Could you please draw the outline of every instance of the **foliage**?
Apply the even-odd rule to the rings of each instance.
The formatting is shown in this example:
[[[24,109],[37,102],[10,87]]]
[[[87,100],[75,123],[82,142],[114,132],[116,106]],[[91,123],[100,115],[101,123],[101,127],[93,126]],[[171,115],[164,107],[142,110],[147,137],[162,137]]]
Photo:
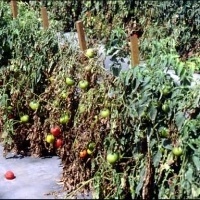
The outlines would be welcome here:
[[[43,1],[43,4],[50,10],[54,19],[59,21],[61,28],[64,32],[74,31],[75,27],[74,25],[76,21],[81,19],[83,20],[88,37],[97,40],[101,40],[106,45],[106,49],[113,49],[118,44],[122,48],[116,48],[118,58],[123,52],[128,54],[126,46],[127,40],[123,37],[129,37],[131,32],[138,30],[143,32],[142,40],[148,40],[148,42],[152,41],[155,39],[169,37],[173,38],[176,42],[176,49],[179,55],[184,58],[189,58],[187,57],[199,52],[199,26],[200,22],[199,13],[199,1],[175,1],[177,0],[163,2],[159,1],[137,1],[133,0],[115,1],[110,1],[102,0],[104,1],[93,0],[85,2],[86,1],[69,1],[67,0],[63,2],[55,1]],[[147,56],[146,49],[141,47],[141,56]],[[33,5],[38,6],[36,1]]]
[[[1,112],[7,114],[2,117],[3,131],[2,137],[5,139],[4,142],[8,147],[13,144],[13,139],[17,150],[20,151],[25,141],[26,144],[26,136],[31,129],[32,125],[26,126],[20,134],[21,126],[19,122],[20,116],[27,114],[31,115],[35,114],[27,110],[28,102],[30,100],[37,100],[37,96],[44,92],[49,76],[57,60],[58,44],[55,35],[55,31],[51,29],[45,32],[42,30],[40,18],[34,13],[36,11],[30,10],[29,6],[23,3],[19,3],[19,17],[14,20],[9,19],[10,12],[5,12],[5,19],[7,24],[3,24],[2,29],[7,36],[2,39],[2,42],[6,44],[9,48],[10,55],[9,59],[2,58],[8,63],[7,66],[1,66],[1,80],[3,85],[1,89]],[[5,3],[1,2],[2,6],[1,9],[11,9]],[[17,133],[19,128],[18,136]]]

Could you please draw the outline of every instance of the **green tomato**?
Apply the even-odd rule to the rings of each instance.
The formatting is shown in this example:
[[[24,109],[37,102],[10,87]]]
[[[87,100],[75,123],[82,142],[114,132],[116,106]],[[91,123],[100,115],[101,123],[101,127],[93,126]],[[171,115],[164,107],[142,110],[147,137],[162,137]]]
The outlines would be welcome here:
[[[92,151],[95,149],[96,144],[94,142],[90,142],[87,146],[88,149]]]
[[[169,129],[165,128],[167,127],[162,127],[159,129],[159,133],[161,137],[165,137],[165,138],[169,136]]]
[[[75,82],[72,78],[68,77],[66,79],[66,84],[69,86],[71,86],[75,84]]]
[[[164,103],[162,106],[162,110],[167,113],[168,111],[169,113],[169,107],[168,103]]]
[[[119,154],[117,153],[112,153],[114,154],[110,153],[106,155],[108,156],[106,158],[108,163],[109,162],[111,164],[113,164],[117,162],[119,158]]]
[[[177,156],[177,157],[182,155],[183,153],[183,151],[181,147],[175,147],[172,149],[172,153],[176,156]]]
[[[100,115],[102,118],[106,118],[109,117],[110,113],[110,110],[108,108],[104,108],[104,109],[100,111]]]
[[[24,123],[28,122],[29,120],[29,115],[24,115],[20,117],[20,121]]]
[[[39,102],[32,101],[29,103],[29,107],[33,110],[36,111],[39,107],[40,103],[39,105]]]
[[[89,82],[86,80],[81,80],[79,83],[79,87],[82,89],[87,89],[89,85]]]
[[[165,85],[162,89],[161,93],[165,96],[168,96],[166,95],[170,94],[171,90],[171,86],[169,85]]]
[[[59,122],[62,124],[67,124],[68,123],[70,118],[69,119],[69,115],[65,114],[67,115],[62,115],[64,116],[60,117]]]
[[[93,58],[95,55],[95,50],[91,48],[90,48],[88,49],[87,49],[85,53],[86,57],[91,58]]]

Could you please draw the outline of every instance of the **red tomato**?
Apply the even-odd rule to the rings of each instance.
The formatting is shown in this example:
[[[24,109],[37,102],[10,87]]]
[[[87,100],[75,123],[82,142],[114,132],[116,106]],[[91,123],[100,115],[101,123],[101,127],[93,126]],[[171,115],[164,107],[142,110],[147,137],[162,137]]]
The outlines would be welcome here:
[[[11,180],[15,178],[15,176],[13,172],[11,171],[7,171],[4,176],[5,176],[6,179]]]
[[[52,127],[50,130],[50,132],[53,136],[58,137],[60,135],[61,131],[60,127],[58,126],[54,126],[56,127]]]
[[[62,139],[57,139],[55,142],[55,146],[56,148],[60,148],[63,144],[63,143]]]

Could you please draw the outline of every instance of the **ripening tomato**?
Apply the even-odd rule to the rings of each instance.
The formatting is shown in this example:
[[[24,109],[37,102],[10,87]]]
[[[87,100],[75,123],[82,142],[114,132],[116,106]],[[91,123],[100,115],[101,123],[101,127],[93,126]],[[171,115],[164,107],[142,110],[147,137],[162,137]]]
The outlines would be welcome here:
[[[84,151],[81,151],[79,155],[81,157],[79,158],[83,158],[82,159],[87,157],[87,150],[82,150]]]
[[[87,154],[90,155],[94,152],[93,151],[89,149],[87,149]]]
[[[47,144],[48,143],[53,143],[55,139],[55,138],[52,134],[48,134],[46,137]]]

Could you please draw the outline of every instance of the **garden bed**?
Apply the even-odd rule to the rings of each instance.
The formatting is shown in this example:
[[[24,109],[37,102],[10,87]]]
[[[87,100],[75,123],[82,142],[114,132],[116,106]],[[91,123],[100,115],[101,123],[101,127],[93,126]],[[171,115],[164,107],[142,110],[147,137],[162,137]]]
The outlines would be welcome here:
[[[4,156],[8,155],[11,150],[17,154],[29,152],[33,156],[42,157],[49,154],[58,155],[63,166],[62,177],[64,187],[68,192],[67,197],[74,196],[77,192],[86,193],[92,191],[93,198],[141,198],[145,199],[158,198],[197,198],[200,194],[198,187],[199,179],[199,134],[200,129],[199,102],[199,74],[200,64],[198,46],[198,24],[193,17],[197,14],[189,15],[190,11],[198,7],[198,3],[185,2],[157,3],[150,2],[134,3],[134,12],[122,2],[107,3],[103,1],[98,3],[94,10],[87,11],[91,4],[87,4],[82,14],[87,40],[87,48],[90,48],[90,55],[80,50],[75,31],[70,27],[70,33],[64,33],[65,40],[61,37],[62,33],[59,29],[63,24],[58,19],[61,13],[53,14],[57,7],[53,6],[50,15],[50,26],[45,30],[41,28],[41,20],[38,16],[38,4],[34,8],[19,2],[19,16],[13,20],[10,14],[10,9],[5,2],[0,3],[4,9],[0,13],[2,17],[1,24],[2,28],[1,65],[0,108],[0,128],[4,150]],[[130,67],[130,49],[129,40],[132,33],[139,38],[139,43],[141,63],[137,66]],[[108,9],[107,18],[100,4],[116,9],[119,3],[123,9],[113,15]],[[77,16],[75,10],[81,10],[80,4],[76,9],[69,9],[74,19],[64,18],[70,25]],[[67,1],[60,3],[67,9],[71,3]],[[170,15],[164,15],[168,10],[170,6],[173,11]],[[125,21],[129,15],[130,22]],[[97,49],[97,55],[92,52]]]

